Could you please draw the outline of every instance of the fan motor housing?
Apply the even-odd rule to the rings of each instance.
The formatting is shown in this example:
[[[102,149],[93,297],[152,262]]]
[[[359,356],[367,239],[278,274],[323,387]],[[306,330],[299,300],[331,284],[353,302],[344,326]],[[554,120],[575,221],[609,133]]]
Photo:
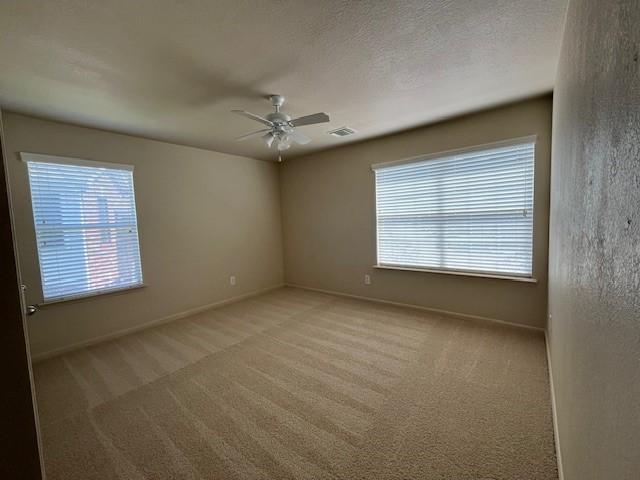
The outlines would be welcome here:
[[[288,115],[281,112],[274,112],[266,115],[265,118],[275,124],[287,124],[291,120],[291,116]]]

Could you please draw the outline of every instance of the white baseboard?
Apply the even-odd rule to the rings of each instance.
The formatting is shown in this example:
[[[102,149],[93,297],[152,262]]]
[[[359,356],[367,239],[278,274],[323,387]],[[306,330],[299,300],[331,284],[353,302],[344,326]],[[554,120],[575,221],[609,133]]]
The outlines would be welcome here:
[[[468,320],[473,320],[478,321],[495,323],[507,326],[521,328],[544,333],[543,328],[521,324],[506,321],[493,318],[474,315],[432,308],[413,304],[409,304],[375,298],[322,289],[289,283],[285,283],[287,287],[297,288],[344,297],[403,307],[421,310],[435,314]]]
[[[232,303],[256,296],[284,287],[284,284],[279,284],[274,286],[254,291],[201,306],[193,308],[151,321],[104,335],[79,342],[63,347],[31,355],[32,362],[35,363],[75,350],[118,338],[128,334],[147,329],[151,327],[166,323],[200,313],[204,311],[220,307]]]
[[[559,480],[564,480],[563,466],[560,441],[559,436],[558,422],[554,380],[551,360],[548,333],[545,329],[545,342],[547,357],[548,370],[550,386],[550,390],[552,410],[552,414],[554,434],[554,440],[556,452],[557,465]]]

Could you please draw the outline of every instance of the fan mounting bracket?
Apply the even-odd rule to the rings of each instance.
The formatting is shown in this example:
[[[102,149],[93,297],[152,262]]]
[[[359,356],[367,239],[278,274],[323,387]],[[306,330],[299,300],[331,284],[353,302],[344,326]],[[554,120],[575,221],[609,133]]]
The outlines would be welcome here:
[[[273,94],[275,95],[270,95],[269,98],[272,104],[276,109],[276,111],[279,111],[279,108],[284,104],[285,98],[285,96]]]

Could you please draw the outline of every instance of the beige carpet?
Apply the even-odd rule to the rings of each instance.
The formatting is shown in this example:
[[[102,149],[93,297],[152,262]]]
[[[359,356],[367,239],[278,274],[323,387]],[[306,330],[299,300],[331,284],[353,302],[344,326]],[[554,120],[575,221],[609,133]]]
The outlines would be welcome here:
[[[440,317],[413,310],[286,288],[34,365],[48,479],[367,479],[544,480],[557,478],[544,341],[541,334],[520,329]]]

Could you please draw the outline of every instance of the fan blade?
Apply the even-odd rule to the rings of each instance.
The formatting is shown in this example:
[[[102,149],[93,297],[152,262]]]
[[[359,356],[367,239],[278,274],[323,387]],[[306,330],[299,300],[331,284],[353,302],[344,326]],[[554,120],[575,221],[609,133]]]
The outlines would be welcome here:
[[[294,142],[303,145],[308,143],[312,140],[309,137],[297,131],[293,130],[288,134]]]
[[[258,135],[262,134],[266,132],[270,132],[270,129],[260,129],[262,130],[255,131],[245,135],[235,138],[236,141],[241,141]]]
[[[294,127],[315,124],[321,123],[325,123],[330,121],[329,115],[323,112],[317,113],[297,118],[290,121],[289,124]]]
[[[272,122],[264,118],[246,111],[240,110],[232,110],[232,113],[235,113],[244,116],[248,118],[259,122],[271,127],[273,124]]]

